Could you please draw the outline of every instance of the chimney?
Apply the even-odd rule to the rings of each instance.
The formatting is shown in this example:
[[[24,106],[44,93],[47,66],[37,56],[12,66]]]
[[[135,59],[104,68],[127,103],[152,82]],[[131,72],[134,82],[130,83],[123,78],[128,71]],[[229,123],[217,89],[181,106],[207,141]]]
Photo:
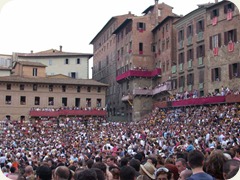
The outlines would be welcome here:
[[[33,50],[31,50],[31,54],[33,54]]]
[[[158,9],[159,11],[158,6],[158,0],[155,0],[155,8],[154,6],[155,12],[155,17],[156,15],[155,19],[156,17],[155,22],[155,26],[158,25],[158,18],[159,20],[158,15]]]
[[[215,3],[218,3],[218,0],[215,0]]]
[[[60,52],[62,52],[62,46],[60,44]]]

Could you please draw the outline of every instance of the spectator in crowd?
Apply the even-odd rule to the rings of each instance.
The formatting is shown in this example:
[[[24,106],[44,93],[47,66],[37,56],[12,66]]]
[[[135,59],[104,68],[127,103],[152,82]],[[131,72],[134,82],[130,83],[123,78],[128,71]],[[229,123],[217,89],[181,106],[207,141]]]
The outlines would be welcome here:
[[[179,180],[185,180],[192,175],[192,170],[186,169],[182,171],[181,172],[179,176]]]
[[[235,159],[229,159],[231,160],[227,160],[223,165],[223,179],[225,180],[233,178],[237,173],[239,170],[240,165],[240,161],[239,161]]]
[[[70,170],[65,166],[58,166],[55,170],[55,175],[54,173],[55,177],[54,180],[68,180],[70,176]]]
[[[210,175],[204,172],[203,170],[204,156],[202,152],[198,150],[193,150],[189,153],[188,158],[188,162],[190,167],[191,167],[193,174],[187,179],[190,180],[197,180],[201,179],[208,180],[213,180],[213,177]]]
[[[129,166],[123,166],[120,170],[120,180],[136,180],[135,173],[135,169],[133,167]]]
[[[169,180],[173,177],[171,177],[171,174],[169,170],[170,169],[168,169],[165,167],[161,167],[157,169],[155,173],[155,179],[158,180]]]
[[[182,158],[178,158],[175,162],[176,167],[177,167],[179,175],[182,171],[183,171],[187,169],[187,164],[186,160]]]

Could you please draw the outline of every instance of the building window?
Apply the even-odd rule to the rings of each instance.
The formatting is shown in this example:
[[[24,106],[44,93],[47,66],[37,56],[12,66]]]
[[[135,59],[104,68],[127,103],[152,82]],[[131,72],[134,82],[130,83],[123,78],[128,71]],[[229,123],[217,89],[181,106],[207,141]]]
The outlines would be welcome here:
[[[79,57],[76,62],[76,64],[80,64],[81,62]]]
[[[210,49],[217,48],[217,47],[221,47],[221,34],[220,33],[216,35],[210,37],[210,42],[209,40],[210,44]]]
[[[184,39],[184,30],[183,29],[179,31],[178,34],[178,42],[185,40]]]
[[[66,92],[66,86],[64,85],[62,85],[62,92]]]
[[[53,90],[53,85],[49,85],[49,92],[52,92]]]
[[[91,87],[87,87],[87,92],[91,92]]]
[[[196,56],[197,58],[202,57],[206,56],[205,55],[205,45],[201,45],[197,47],[197,52]]]
[[[77,86],[77,92],[81,92],[81,86]]]
[[[69,64],[69,59],[65,59],[65,64]]]
[[[211,19],[215,18],[213,17],[218,17],[219,15],[219,9],[214,9],[213,11],[212,9],[211,15]]]
[[[182,53],[179,53],[179,64],[183,64],[184,62],[184,52],[180,52]]]
[[[80,107],[80,98],[75,98],[75,107]]]
[[[224,32],[224,44],[227,45],[231,42],[237,42],[237,31],[238,30],[234,29],[226,32]]]
[[[48,63],[51,67],[52,64],[52,60],[50,59]]]
[[[5,99],[5,104],[10,105],[11,103],[11,96],[6,96]]]
[[[33,84],[33,91],[37,91],[37,84]]]
[[[139,54],[143,54],[143,43],[139,43]]]
[[[91,107],[91,98],[86,98],[86,107]]]
[[[204,83],[204,71],[202,70],[200,71],[199,72],[199,83]]]
[[[77,77],[77,72],[70,72],[69,74],[69,78],[70,77],[74,79],[78,78]]]
[[[20,90],[24,90],[25,86],[24,84],[20,84]]]
[[[26,105],[26,96],[20,96],[20,105]]]
[[[137,30],[141,32],[145,30],[146,30],[146,24],[142,22],[138,22],[137,25]]]
[[[34,100],[34,105],[40,105],[40,97],[36,96]]]
[[[177,79],[173,79],[171,82],[172,88],[173,89],[177,89]]]
[[[192,73],[190,74],[188,74],[187,77],[187,85],[193,85],[194,83],[194,74]]]
[[[230,3],[224,6],[224,13],[226,14],[230,11],[234,11],[234,7],[235,7],[233,3]]]
[[[193,60],[194,55],[193,54],[193,49],[189,49],[187,52],[187,58],[188,62],[189,60]]]
[[[98,91],[100,94],[101,90],[101,87],[98,87],[97,89],[97,93]]]
[[[213,83],[215,81],[221,81],[221,68],[215,68],[213,69],[212,70],[212,79]]]
[[[54,104],[54,97],[49,97],[48,100],[48,104],[49,106],[53,106]]]
[[[102,105],[100,104],[102,103],[101,99],[97,99],[97,100],[96,104],[99,109]]]
[[[194,35],[193,34],[193,26],[191,25],[190,24],[187,28],[187,37]]]
[[[6,88],[8,89],[6,90],[11,90],[11,84],[7,84]]]
[[[179,79],[179,87],[180,87],[184,88],[185,86],[185,76],[180,76]]]
[[[38,74],[38,69],[37,68],[33,68],[33,72],[32,75],[36,77]]]
[[[62,98],[62,103],[63,107],[66,107],[67,105],[67,98],[65,97]]]
[[[240,63],[232,63],[234,64],[230,64],[229,67],[229,79],[238,78],[240,78]]]
[[[203,32],[204,30],[204,20],[201,20],[197,22],[196,29],[196,33]]]

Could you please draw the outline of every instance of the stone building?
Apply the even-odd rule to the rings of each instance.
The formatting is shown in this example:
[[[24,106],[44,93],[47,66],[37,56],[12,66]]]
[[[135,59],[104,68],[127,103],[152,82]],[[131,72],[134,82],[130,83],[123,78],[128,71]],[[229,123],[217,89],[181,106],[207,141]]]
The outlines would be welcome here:
[[[61,47],[60,45],[59,50],[55,49],[51,49],[44,51],[34,53],[32,50],[31,53],[13,53],[13,63],[19,61],[39,62],[45,65],[46,65],[46,74],[49,75],[63,74],[72,78],[81,79],[79,78],[85,79],[89,79],[89,60],[92,56],[92,54],[88,53],[80,53],[68,52],[64,52],[62,46]]]
[[[48,118],[52,117],[56,118],[70,116],[79,117],[84,116],[105,116],[105,98],[107,85],[90,79],[74,79],[62,74],[49,76],[46,75],[46,65],[37,62],[17,61],[13,67],[13,74],[9,76],[0,77],[0,90],[1,94],[0,101],[0,119],[2,120],[6,119],[11,120],[25,120],[39,118],[43,117]]]
[[[113,119],[118,116],[125,120],[131,121],[132,120],[136,121],[142,119],[148,112],[152,110],[153,105],[159,101],[166,101],[178,94],[190,94],[197,93],[198,97],[208,96],[214,92],[218,92],[227,87],[233,90],[239,90],[240,85],[238,80],[240,72],[239,57],[239,36],[240,30],[239,15],[239,11],[235,5],[228,1],[224,1],[197,5],[199,7],[184,16],[179,16],[171,12],[173,8],[163,3],[159,3],[155,0],[155,4],[149,7],[143,12],[143,16],[135,16],[126,18],[113,32],[111,36],[115,38],[114,46],[111,52],[114,56],[111,59],[113,65],[111,71],[117,73],[109,73],[107,78],[103,78],[105,83],[110,85],[107,98],[108,110],[112,116],[109,119]],[[98,74],[104,70],[106,66],[99,66],[99,51],[97,54],[94,47],[94,54],[93,59],[94,65],[93,70],[93,79],[99,79]],[[98,49],[104,49],[105,45],[95,42],[93,47],[98,46]],[[109,57],[108,51],[103,56]],[[110,96],[114,92],[115,96]]]

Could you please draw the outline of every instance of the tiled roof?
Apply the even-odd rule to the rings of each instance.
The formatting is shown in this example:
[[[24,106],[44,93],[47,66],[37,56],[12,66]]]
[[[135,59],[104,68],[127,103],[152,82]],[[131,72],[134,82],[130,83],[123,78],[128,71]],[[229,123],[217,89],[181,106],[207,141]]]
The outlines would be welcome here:
[[[68,77],[70,78],[57,78],[49,77],[51,78],[45,77],[47,78],[41,77],[32,78],[17,76],[2,76],[4,77],[0,77],[0,82],[11,82],[24,83],[49,84],[57,84],[74,85],[84,85],[101,86],[108,86],[107,84],[101,83],[91,79],[75,79]]]
[[[41,63],[37,62],[23,61],[19,61],[15,63],[18,63],[25,66],[34,66],[43,67],[47,67],[47,66]]]
[[[69,52],[65,52],[54,49],[50,49],[48,50],[35,53],[17,53],[17,56],[22,57],[42,57],[51,56],[51,57],[55,56],[59,57],[60,56],[86,56],[90,58],[94,55],[93,54],[87,53],[79,53]]]

